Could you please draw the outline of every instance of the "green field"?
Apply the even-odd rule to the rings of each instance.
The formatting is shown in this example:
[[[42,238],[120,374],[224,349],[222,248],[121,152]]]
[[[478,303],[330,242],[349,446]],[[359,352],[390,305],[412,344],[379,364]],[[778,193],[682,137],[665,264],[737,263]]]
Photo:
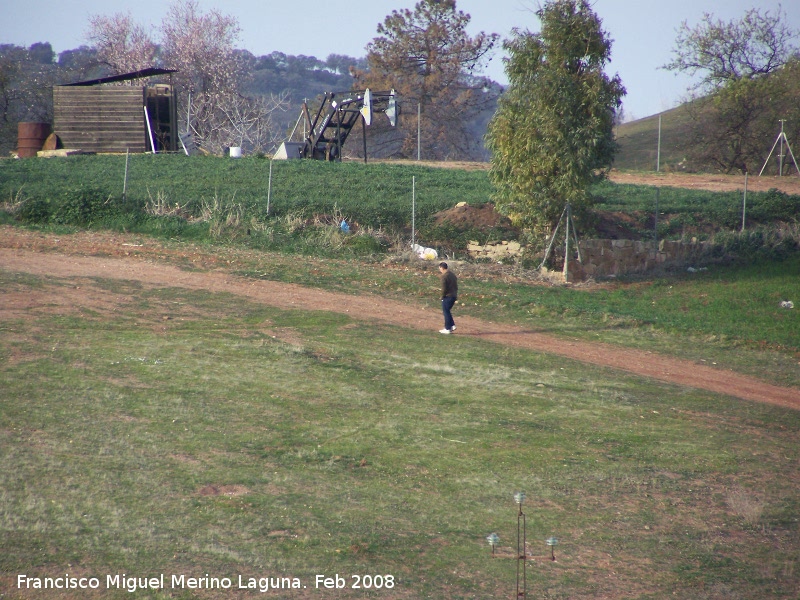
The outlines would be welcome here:
[[[361,320],[349,315],[268,307],[232,294],[99,278],[70,278],[19,273],[13,263],[0,265],[0,594],[15,598],[232,598],[257,596],[266,578],[284,578],[302,589],[269,591],[267,598],[502,598],[516,595],[517,490],[527,493],[528,598],[796,598],[800,583],[800,413],[466,337],[444,336]],[[131,162],[127,203],[120,202],[124,156],[55,161],[0,161],[0,198],[6,203],[3,222],[20,225],[18,203],[47,213],[28,235],[48,251],[65,246],[85,228],[107,226],[123,234],[132,257],[194,270],[215,269],[257,280],[299,283],[349,294],[373,294],[436,311],[436,273],[431,265],[386,259],[385,250],[349,254],[346,246],[318,252],[288,234],[288,222],[330,210],[383,230],[407,227],[411,176],[416,178],[421,219],[462,200],[480,203],[491,193],[485,173],[388,165],[274,163],[269,215],[265,210],[269,161],[140,156]],[[596,340],[726,368],[800,390],[800,318],[779,301],[800,299],[800,260],[795,253],[785,259],[585,287],[544,286],[513,268],[460,264],[461,302],[457,314],[545,331],[568,342]],[[98,579],[98,591],[19,589],[19,575],[32,583],[65,576]],[[241,219],[214,235],[213,223],[189,219],[217,197]],[[159,195],[184,212],[144,218],[138,208]],[[121,577],[164,578],[166,589],[127,591]],[[636,203],[636,191],[608,187],[607,203]],[[187,589],[189,579],[228,581],[229,589]],[[485,537],[494,532],[501,538],[494,557]],[[558,538],[553,562],[545,539]],[[675,209],[693,201],[676,193]]]
[[[337,210],[369,227],[402,226],[411,221],[412,177],[418,185],[417,214],[421,219],[464,200],[475,203],[488,201],[491,189],[486,173],[481,171],[444,170],[414,165],[392,165],[353,163],[328,163],[321,161],[272,161],[272,184],[270,190],[270,160],[260,158],[222,159],[215,157],[199,157],[144,155],[130,155],[126,191],[129,211],[160,197],[167,206],[182,205],[187,214],[197,214],[204,204],[218,203],[240,205],[247,214],[264,220],[271,216],[283,216],[294,213],[308,216]],[[0,198],[6,200],[19,194],[23,198],[45,199],[57,203],[84,190],[94,192],[106,200],[110,195],[115,203],[121,199],[125,180],[125,156],[74,156],[66,160],[42,160],[0,161]]]
[[[102,155],[42,160],[0,160],[0,201],[7,207],[18,207],[17,217],[31,223],[91,226],[193,238],[209,236],[209,222],[237,220],[254,230],[267,228],[282,219],[308,219],[320,215],[338,215],[367,228],[393,232],[410,229],[412,213],[412,189],[417,226],[430,227],[430,216],[463,201],[475,206],[490,201],[493,190],[486,170],[442,169],[415,163],[399,164],[327,163],[320,161],[275,161],[254,157],[235,159],[173,155],[130,155],[126,177],[126,156]],[[679,238],[684,228],[710,224],[717,228],[738,229],[741,225],[741,194],[663,188],[660,192],[659,209],[675,221],[662,223],[665,233]],[[591,188],[598,212],[618,211],[632,213],[642,220],[642,229],[656,207],[655,188],[650,186],[620,185],[606,182]],[[796,220],[800,197],[774,192],[748,193],[748,223],[755,225],[772,223],[775,219]],[[591,218],[579,224],[584,235],[591,235]],[[458,237],[457,232],[438,230],[434,234]]]

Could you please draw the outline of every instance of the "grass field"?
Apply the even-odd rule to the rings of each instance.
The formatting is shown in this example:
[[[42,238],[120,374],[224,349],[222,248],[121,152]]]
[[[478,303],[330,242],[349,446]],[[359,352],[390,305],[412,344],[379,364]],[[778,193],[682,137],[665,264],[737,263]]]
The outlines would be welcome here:
[[[487,176],[483,171],[443,170],[413,164],[397,165],[350,163],[326,163],[322,161],[273,161],[272,183],[270,188],[270,160],[251,157],[237,160],[203,157],[130,155],[126,190],[127,210],[136,209],[158,199],[167,207],[182,206],[184,214],[197,215],[204,206],[220,203],[239,206],[247,214],[263,221],[270,217],[291,214],[310,215],[337,211],[370,227],[401,227],[411,222],[412,178],[416,178],[419,194],[416,200],[417,216],[422,219],[437,211],[454,206],[458,201],[487,202],[492,189]],[[13,197],[44,199],[57,204],[84,191],[99,195],[103,204],[110,196],[124,215],[126,207],[119,207],[125,180],[125,155],[74,156],[67,160],[0,161],[0,199],[7,200]]]
[[[234,588],[268,577],[284,577],[306,588],[269,593],[280,598],[494,598],[515,596],[517,508],[513,492],[527,492],[528,596],[547,598],[794,598],[800,582],[800,501],[800,414],[647,380],[550,356],[457,337],[438,336],[359,321],[339,314],[272,309],[229,295],[97,279],[79,281],[17,274],[0,270],[0,294],[34,299],[25,311],[3,312],[0,340],[0,457],[0,566],[2,593],[9,597],[130,597],[124,589],[107,590],[108,576],[165,577],[166,590],[136,592],[135,597],[229,598],[261,593]],[[744,340],[759,337],[770,325],[756,321],[733,344],[717,326],[732,317],[720,309],[710,324],[692,319],[701,309],[688,299],[711,292],[732,299],[743,292],[716,273],[695,281],[672,281],[672,288],[635,287],[629,296],[619,290],[581,295],[473,279],[465,290],[481,305],[462,310],[506,320],[525,319],[566,335],[607,336],[623,343],[682,345],[688,355],[702,351],[759,356]],[[258,267],[231,248],[212,253],[264,278],[304,279],[312,269],[323,286],[358,291],[370,286],[425,295],[424,273],[350,262],[310,260],[304,267],[279,255],[262,255]],[[35,579],[56,576],[98,577],[100,591],[61,593],[17,589],[19,573]],[[232,589],[172,589],[172,576],[230,578]],[[657,298],[661,308],[678,307],[668,327],[643,320]],[[76,285],[96,301],[86,304],[62,301]],[[752,272],[750,279],[768,287],[782,272]],[[495,558],[484,538],[494,531],[501,537]],[[553,563],[544,541],[553,535],[560,540]],[[367,576],[374,589],[356,590],[353,575]],[[774,347],[763,356],[792,358],[791,349]],[[327,589],[322,574],[335,586],[338,573],[346,589]]]
[[[782,300],[800,296],[800,260],[795,259],[773,265],[761,264],[747,267],[718,269],[645,281],[572,289],[561,286],[547,286],[511,281],[480,271],[465,275],[459,310],[461,314],[507,323],[524,324],[568,338],[589,341],[603,340],[623,346],[725,365],[734,370],[789,386],[800,387],[800,316],[794,311],[779,307]],[[308,284],[348,293],[376,293],[394,299],[423,298],[435,295],[435,283],[430,270],[402,267],[388,269],[382,264],[353,265],[340,261],[310,261],[301,269],[290,258],[249,261],[237,253],[236,272],[248,277]],[[460,265],[459,269],[470,273],[468,266]]]
[[[393,233],[412,227],[412,188],[417,228],[429,228],[431,215],[462,202],[477,206],[490,201],[493,190],[486,170],[444,169],[412,163],[400,164],[327,163],[320,161],[273,161],[270,181],[270,160],[253,157],[237,158],[131,155],[125,180],[125,156],[99,155],[43,160],[0,160],[0,203],[18,209],[18,217],[29,223],[90,226],[176,237],[200,239],[232,228],[218,226],[235,222],[240,232],[249,227],[254,233],[285,225],[287,219],[299,221],[321,215],[337,215],[365,227]],[[663,234],[678,238],[687,229],[710,222],[716,229],[741,227],[741,194],[667,188],[660,192],[660,209],[676,222],[662,222]],[[604,183],[590,189],[597,201],[596,211],[630,213],[649,221],[655,206],[655,187]],[[792,221],[796,217],[800,197],[768,192],[748,193],[748,223],[769,225],[777,219]]]

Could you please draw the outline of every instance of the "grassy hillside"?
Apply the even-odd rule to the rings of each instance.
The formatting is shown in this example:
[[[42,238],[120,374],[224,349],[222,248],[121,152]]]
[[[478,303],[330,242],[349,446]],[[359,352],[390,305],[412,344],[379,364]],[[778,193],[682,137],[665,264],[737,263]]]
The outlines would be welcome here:
[[[620,147],[614,163],[615,168],[622,170],[634,170],[655,171],[658,160],[658,145],[659,115],[654,115],[617,126],[615,133]],[[681,106],[661,113],[661,139],[660,170],[679,170],[684,157],[683,149],[690,127],[690,120],[686,106]]]
[[[359,320],[355,315],[274,308],[226,293],[108,279],[28,275],[8,264],[0,268],[0,447],[0,596],[28,598],[33,592],[16,589],[18,572],[34,578],[74,575],[99,578],[97,597],[131,597],[124,585],[107,591],[108,575],[152,577],[165,572],[168,592],[182,598],[239,598],[239,591],[171,589],[172,576],[230,578],[233,586],[280,577],[295,578],[306,591],[276,592],[269,597],[372,598],[501,598],[515,593],[516,490],[527,492],[528,593],[531,597],[568,598],[790,598],[798,588],[799,413],[456,335],[448,336]],[[483,202],[491,191],[485,172],[446,171],[415,165],[274,163],[269,215],[266,210],[269,161],[141,156],[131,162],[127,202],[120,201],[124,158],[99,156],[57,161],[0,161],[0,200],[20,210],[1,213],[8,222],[39,209],[45,232],[33,234],[38,249],[68,252],[76,227],[163,228],[161,241],[143,235],[111,236],[113,252],[198,270],[221,269],[257,280],[291,281],[345,292],[408,300],[436,311],[436,267],[421,264],[343,260],[345,253],[299,261],[283,252],[244,251],[240,246],[279,237],[276,221],[304,228],[300,215],[336,209],[385,228],[408,224],[413,176],[422,214],[462,201]],[[796,258],[777,265],[709,271],[652,282],[568,288],[527,285],[511,273],[463,269],[459,314],[545,330],[570,342],[594,340],[676,355],[797,387],[798,311],[779,308],[780,299],[797,299],[800,263]],[[194,221],[217,200],[234,231],[264,226],[234,243],[201,245],[182,241],[190,234],[213,239],[215,221]],[[645,206],[608,185],[608,207]],[[337,573],[347,588],[333,592],[317,576],[336,582]],[[501,538],[494,558],[485,539],[493,531]],[[553,535],[559,539],[554,563],[544,542]],[[80,252],[105,254],[93,241]],[[162,217],[138,211],[161,206]],[[677,194],[663,202],[689,203]]]

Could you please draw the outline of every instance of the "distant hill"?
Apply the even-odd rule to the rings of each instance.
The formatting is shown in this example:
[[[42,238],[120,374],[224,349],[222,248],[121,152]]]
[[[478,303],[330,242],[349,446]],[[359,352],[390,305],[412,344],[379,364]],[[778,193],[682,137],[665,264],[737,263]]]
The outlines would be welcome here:
[[[614,129],[620,147],[615,159],[614,167],[621,170],[655,171],[659,161],[661,171],[681,171],[685,165],[685,144],[691,128],[691,121],[687,104],[665,112],[619,125]],[[661,116],[661,138],[660,161],[658,159],[659,116]]]
[[[316,99],[327,92],[349,90],[353,84],[350,68],[366,68],[365,59],[333,54],[329,55],[326,60],[321,60],[313,56],[291,55],[276,51],[264,56],[255,56],[245,50],[236,51],[245,67],[247,74],[242,90],[249,95],[285,95],[288,106],[284,114],[276,116],[282,128],[290,131],[295,124],[301,112],[301,104],[307,100],[313,108],[316,104]]]

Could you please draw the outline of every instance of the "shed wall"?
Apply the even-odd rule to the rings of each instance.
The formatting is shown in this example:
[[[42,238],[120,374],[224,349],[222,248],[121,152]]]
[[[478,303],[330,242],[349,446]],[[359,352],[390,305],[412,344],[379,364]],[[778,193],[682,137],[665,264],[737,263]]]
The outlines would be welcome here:
[[[147,128],[144,116],[145,96],[145,87],[118,86],[64,87],[57,86],[53,88],[54,100],[54,131],[60,138],[64,147],[78,149],[89,152],[145,152],[150,150],[147,138]]]

